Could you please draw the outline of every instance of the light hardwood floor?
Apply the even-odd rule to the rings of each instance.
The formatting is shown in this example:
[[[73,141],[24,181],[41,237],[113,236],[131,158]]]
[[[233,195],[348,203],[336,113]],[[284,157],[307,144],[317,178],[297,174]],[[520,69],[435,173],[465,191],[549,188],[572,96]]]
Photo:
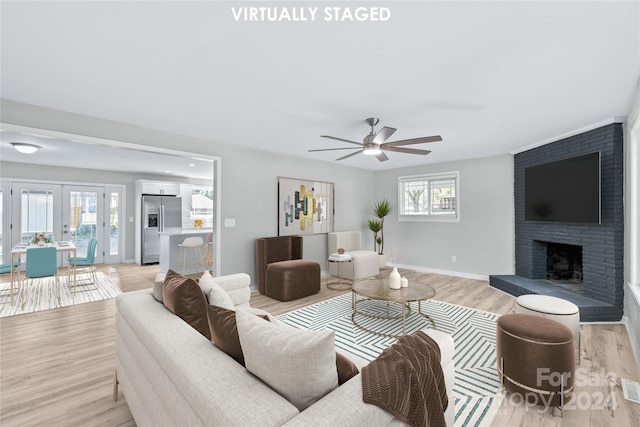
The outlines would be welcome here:
[[[0,319],[0,426],[83,426],[88,425],[131,426],[135,424],[122,394],[116,403],[111,396],[114,366],[115,314],[115,300],[102,301]],[[609,395],[608,384],[597,384],[599,376],[593,376],[590,384],[577,388],[579,398],[574,409],[565,411],[564,418],[550,413],[541,413],[537,407],[528,407],[507,396],[494,421],[493,426],[637,426],[640,419],[640,405],[625,401],[618,380],[613,389],[618,406],[614,411],[598,407],[600,397]],[[619,324],[584,324],[582,328],[582,356],[580,368],[585,376],[589,373],[612,372],[625,378],[640,381],[625,327]],[[448,276],[402,271],[410,279],[427,280],[437,291],[435,299],[500,314],[510,312],[514,298],[489,287],[487,282]],[[151,287],[158,267],[124,264],[100,267],[124,292]],[[285,303],[279,302],[256,293],[252,295],[251,305],[278,315],[337,295],[342,292],[327,289],[324,283],[321,292],[313,296]],[[8,281],[5,275],[0,281]]]

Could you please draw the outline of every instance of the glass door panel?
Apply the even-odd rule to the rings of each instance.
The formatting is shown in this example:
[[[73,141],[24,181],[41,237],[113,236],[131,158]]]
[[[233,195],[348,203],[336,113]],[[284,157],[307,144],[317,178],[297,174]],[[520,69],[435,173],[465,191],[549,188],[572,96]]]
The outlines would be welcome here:
[[[73,242],[77,249],[76,253],[78,257],[86,257],[88,244],[91,239],[96,239],[98,243],[95,259],[95,263],[102,263],[104,222],[102,213],[104,194],[102,187],[86,187],[64,186],[64,202],[65,210],[63,213],[63,231],[64,239]]]
[[[104,258],[104,263],[115,263],[122,262],[124,228],[123,199],[123,189],[116,187],[105,187],[105,205],[104,209],[106,222],[106,226],[104,232],[104,241],[109,243],[105,245]]]
[[[10,247],[18,243],[28,243],[33,237],[35,233],[43,232],[53,240],[60,240],[62,236],[60,214],[61,207],[60,202],[61,189],[59,185],[52,185],[46,184],[14,182],[11,186],[13,196],[11,206],[12,215],[11,240]]]
[[[25,243],[30,241],[35,233],[43,232],[55,240],[60,240],[61,234],[59,212],[59,205],[60,187],[55,185],[22,183],[14,183],[13,188],[14,196],[17,195],[16,203],[13,204],[13,217],[18,220],[13,222],[12,244],[23,242]]]

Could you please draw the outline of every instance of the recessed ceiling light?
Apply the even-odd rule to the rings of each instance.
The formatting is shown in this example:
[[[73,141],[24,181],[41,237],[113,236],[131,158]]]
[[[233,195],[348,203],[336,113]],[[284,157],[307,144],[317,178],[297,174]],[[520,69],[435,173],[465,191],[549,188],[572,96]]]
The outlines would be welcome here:
[[[197,165],[193,163],[192,163],[188,165],[191,167],[195,167]]]
[[[19,152],[25,154],[30,154],[34,153],[40,149],[41,147],[35,144],[23,143],[14,142],[10,144]]]

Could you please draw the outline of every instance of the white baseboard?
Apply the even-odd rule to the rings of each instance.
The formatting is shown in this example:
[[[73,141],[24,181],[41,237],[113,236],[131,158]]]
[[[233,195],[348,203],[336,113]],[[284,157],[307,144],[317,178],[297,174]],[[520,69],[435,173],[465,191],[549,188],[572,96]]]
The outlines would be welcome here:
[[[397,264],[397,267],[402,268],[414,270],[419,272],[439,274],[458,277],[487,281],[489,280],[489,276],[462,272],[451,271],[438,269],[434,269],[425,267],[408,265],[402,264]],[[387,263],[388,268],[393,266],[391,263]]]
[[[628,316],[623,316],[621,320],[622,324],[625,326],[630,342],[635,359],[637,368],[640,372],[640,345],[635,338],[635,334],[633,328],[633,326],[629,320]]]

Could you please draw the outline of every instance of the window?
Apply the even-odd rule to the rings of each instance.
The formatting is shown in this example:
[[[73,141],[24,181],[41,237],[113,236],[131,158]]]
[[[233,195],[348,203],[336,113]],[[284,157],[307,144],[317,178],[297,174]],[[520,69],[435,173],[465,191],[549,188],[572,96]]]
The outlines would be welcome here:
[[[190,217],[194,219],[198,218],[203,221],[203,227],[208,228],[213,227],[214,211],[214,192],[212,187],[203,187],[194,185],[192,191],[192,199]]]
[[[398,178],[398,191],[399,221],[459,221],[459,171],[436,174],[407,176]]]

